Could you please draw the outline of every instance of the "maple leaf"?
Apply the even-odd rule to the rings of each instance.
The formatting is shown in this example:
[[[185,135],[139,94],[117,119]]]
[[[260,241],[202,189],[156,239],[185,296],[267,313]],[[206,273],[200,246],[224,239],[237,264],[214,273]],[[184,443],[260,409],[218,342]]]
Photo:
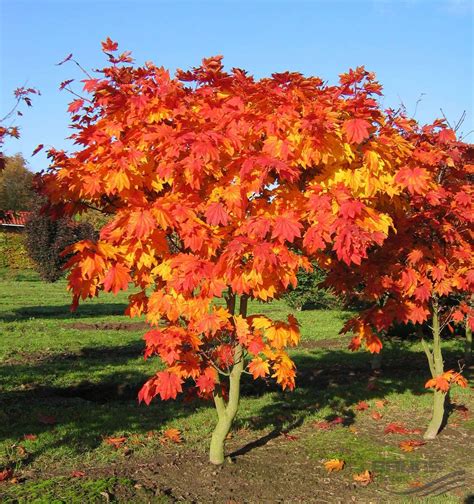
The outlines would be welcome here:
[[[353,474],[353,480],[358,483],[362,486],[366,486],[373,482],[374,480],[374,476],[372,472],[368,470],[366,470],[361,473],[355,474]]]
[[[369,137],[369,128],[372,126],[369,122],[363,119],[350,119],[343,122],[343,130],[347,138],[350,143],[360,143]]]
[[[164,431],[161,440],[163,442],[172,442],[178,444],[182,443],[182,439],[181,432],[179,429],[173,428],[169,428]]]
[[[406,434],[410,432],[407,428],[402,425],[404,424],[396,423],[389,423],[384,430],[385,435],[386,434]]]
[[[129,282],[131,281],[130,272],[129,268],[119,263],[111,267],[105,277],[103,283],[105,292],[112,291],[115,295],[121,290],[127,290]]]
[[[127,229],[129,233],[140,239],[150,234],[150,232],[154,229],[156,225],[155,221],[151,212],[147,210],[141,210],[143,211],[133,212],[130,214]]]
[[[336,459],[327,460],[324,464],[325,469],[330,473],[331,472],[336,472],[340,471],[344,468],[345,464],[345,460]]]
[[[83,471],[75,470],[71,472],[71,477],[76,478],[81,478],[86,476],[86,473]]]
[[[31,155],[32,156],[34,156],[44,148],[44,145],[43,144],[39,144],[33,151]]]
[[[113,42],[108,36],[107,39],[103,42],[101,42],[103,52],[113,52],[117,50],[118,48],[118,44],[117,42]]]
[[[106,437],[108,438],[104,438],[104,442],[112,446],[116,449],[118,449],[127,441],[127,437]]]
[[[13,474],[13,470],[10,468],[6,468],[0,471],[0,482],[5,481],[12,478],[14,473]]]
[[[412,168],[408,167],[400,169],[395,177],[395,181],[402,185],[406,187],[411,194],[423,194],[429,187],[429,182],[430,178],[428,172],[424,168],[416,167]]]
[[[269,363],[261,358],[256,356],[248,365],[249,371],[252,375],[254,379],[260,378],[264,378],[268,375],[270,370],[269,367]]]
[[[196,384],[202,393],[209,393],[213,391],[215,387],[217,377],[217,373],[215,369],[209,366],[196,380]]]
[[[410,440],[408,441],[403,441],[399,443],[399,446],[403,452],[411,452],[415,450],[417,448],[426,444],[425,442],[416,440]]]
[[[303,228],[302,224],[295,220],[294,218],[285,216],[279,216],[275,218],[275,223],[273,227],[272,238],[276,238],[281,242],[287,241],[291,243],[297,238],[301,237],[301,231]]]
[[[77,99],[73,101],[72,101],[69,106],[68,109],[69,112],[74,114],[75,113],[81,109],[84,103],[84,100],[82,99]]]
[[[217,202],[218,203],[211,203],[206,210],[206,220],[208,224],[217,226],[221,224],[224,226],[228,225],[229,217],[223,205]]]
[[[369,409],[369,405],[367,402],[363,401],[359,401],[359,402],[355,407],[356,410],[359,411],[363,411]]]

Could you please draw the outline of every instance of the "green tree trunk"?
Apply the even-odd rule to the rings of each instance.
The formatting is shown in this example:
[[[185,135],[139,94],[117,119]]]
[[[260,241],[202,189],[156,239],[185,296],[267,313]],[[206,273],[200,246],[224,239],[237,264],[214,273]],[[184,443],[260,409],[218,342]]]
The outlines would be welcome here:
[[[441,338],[439,322],[439,308],[436,300],[433,304],[432,324],[433,344],[433,349],[431,352],[424,340],[422,342],[428,361],[432,377],[434,378],[440,375],[444,372],[444,367],[441,348]],[[432,416],[429,424],[424,434],[424,439],[434,439],[437,435],[443,423],[445,416],[445,406],[447,393],[435,389],[433,399],[433,403]]]
[[[221,386],[218,386],[214,394],[214,400],[218,417],[218,421],[212,435],[209,454],[209,459],[212,464],[219,465],[223,463],[225,459],[225,441],[230,431],[232,424],[237,412],[240,398],[240,382],[242,373],[244,369],[244,358],[242,346],[239,344],[234,347],[234,363],[229,378],[229,395],[227,404],[223,397]],[[240,314],[245,318],[247,314],[247,296],[242,296],[240,302]]]
[[[371,363],[371,369],[374,371],[380,371],[382,367],[382,350],[378,353],[376,353],[372,354]]]
[[[472,349],[473,345],[472,340],[472,330],[466,318],[466,322],[465,337],[466,339],[465,344],[465,348],[464,357],[466,364],[470,364],[472,359]]]

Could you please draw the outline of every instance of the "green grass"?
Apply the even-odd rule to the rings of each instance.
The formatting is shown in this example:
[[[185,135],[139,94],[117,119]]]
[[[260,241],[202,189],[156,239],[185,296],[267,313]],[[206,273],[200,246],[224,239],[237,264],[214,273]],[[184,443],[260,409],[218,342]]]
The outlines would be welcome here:
[[[166,455],[170,448],[160,442],[158,433],[171,426],[182,430],[185,443],[172,447],[177,453],[206,452],[216,413],[209,403],[186,403],[181,399],[164,403],[155,400],[149,407],[137,404],[136,394],[141,384],[161,366],[157,359],[142,360],[142,331],[74,329],[72,324],[129,323],[123,314],[128,294],[105,295],[81,305],[74,315],[69,309],[70,298],[63,280],[53,284],[42,283],[32,272],[10,272],[3,270],[0,275],[0,470],[5,466],[13,467],[18,475],[25,474],[25,483],[0,487],[0,495],[13,502],[93,502],[105,493],[118,493],[123,501],[167,502],[166,496],[150,497],[143,488],[136,489],[133,480],[90,475],[91,468],[123,465],[128,460],[151,460],[158,453]],[[443,471],[464,463],[463,445],[450,452],[436,453],[436,447],[407,454],[398,449],[399,436],[383,436],[383,425],[400,420],[412,428],[425,426],[431,405],[431,393],[422,388],[428,374],[422,347],[416,342],[393,340],[384,346],[384,359],[389,365],[377,381],[376,389],[368,390],[370,355],[363,352],[351,353],[342,345],[327,346],[325,341],[335,339],[350,312],[332,311],[301,311],[295,314],[302,326],[303,347],[291,351],[299,372],[296,391],[283,393],[273,386],[244,379],[241,405],[229,449],[234,450],[259,438],[286,430],[297,437],[298,456],[307,457],[320,467],[322,460],[336,457],[345,459],[347,470],[341,478],[351,479],[351,474],[372,467],[377,461],[441,459]],[[283,319],[292,311],[282,301],[269,304],[250,303],[250,313],[264,313],[275,319]],[[378,472],[378,482],[406,484],[415,478],[405,471],[383,466]],[[452,339],[444,343],[444,354],[448,365],[455,367],[462,352],[462,340]],[[344,417],[345,424],[326,431],[314,429],[314,422],[329,421],[336,416]],[[107,436],[127,436],[125,448],[118,450],[103,442]],[[383,409],[383,420],[377,422],[370,417],[377,399],[388,400]],[[472,406],[471,391],[456,389],[456,403]],[[371,409],[360,413],[354,409],[360,400],[369,401]],[[70,478],[70,472],[78,469],[87,471],[87,478]],[[463,432],[473,432],[474,426],[471,418],[462,424]],[[55,425],[41,423],[44,416],[55,417]],[[35,440],[23,440],[25,434],[35,434]],[[418,477],[429,479],[422,471]]]

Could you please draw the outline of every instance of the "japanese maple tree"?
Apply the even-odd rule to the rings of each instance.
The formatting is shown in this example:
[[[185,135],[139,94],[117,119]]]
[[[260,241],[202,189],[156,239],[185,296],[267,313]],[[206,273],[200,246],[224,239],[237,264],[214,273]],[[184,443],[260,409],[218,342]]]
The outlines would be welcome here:
[[[296,283],[296,272],[301,268],[311,269],[311,257],[331,257],[349,264],[360,264],[369,247],[382,244],[392,223],[384,208],[407,188],[395,180],[398,170],[413,150],[400,125],[389,120],[373,97],[382,91],[374,76],[361,67],[341,76],[339,85],[329,87],[319,78],[288,72],[257,80],[240,69],[224,72],[221,56],[204,59],[202,65],[189,71],[178,71],[175,76],[151,63],[135,68],[129,53],[117,54],[117,44],[109,39],[102,44],[110,64],[94,78],[88,76],[84,82],[85,98],[77,97],[70,105],[74,141],[79,147],[73,154],[50,149],[51,166],[41,179],[41,192],[49,198],[52,215],[72,215],[94,207],[114,217],[101,231],[98,242],[82,241],[66,252],[75,254],[69,262],[69,285],[74,297],[73,304],[104,291],[126,290],[132,281],[138,290],[130,296],[127,312],[131,317],[144,314],[151,327],[145,335],[145,358],[158,355],[165,366],[145,383],[138,397],[147,404],[155,397],[175,399],[189,381],[188,393],[214,400],[219,418],[211,440],[210,461],[219,465],[224,459],[224,442],[238,409],[241,376],[245,371],[255,378],[275,378],[284,390],[295,388],[295,367],[286,350],[299,342],[300,334],[296,318],[276,322],[263,315],[247,313],[248,300],[272,301]],[[71,80],[61,84],[68,89]]]
[[[468,301],[474,289],[473,223],[474,219],[472,176],[474,169],[474,146],[458,141],[454,132],[442,120],[420,128],[413,120],[407,122],[406,136],[415,147],[409,161],[397,174],[396,180],[408,188],[408,192],[397,200],[398,205],[391,206],[389,212],[393,222],[393,230],[382,246],[372,250],[367,259],[358,267],[349,268],[337,263],[330,273],[329,283],[344,292],[355,293],[372,305],[346,324],[345,330],[357,330],[350,347],[357,350],[364,338],[371,352],[379,352],[382,344],[377,335],[390,328],[393,323],[417,325],[431,375],[425,386],[434,390],[433,414],[424,436],[428,440],[436,436],[444,422],[446,398],[451,385],[456,384],[465,387],[467,383],[458,370],[444,368],[442,352],[442,332],[453,328],[454,323],[474,327],[474,311]],[[424,327],[428,328],[432,339],[431,348],[423,333]]]

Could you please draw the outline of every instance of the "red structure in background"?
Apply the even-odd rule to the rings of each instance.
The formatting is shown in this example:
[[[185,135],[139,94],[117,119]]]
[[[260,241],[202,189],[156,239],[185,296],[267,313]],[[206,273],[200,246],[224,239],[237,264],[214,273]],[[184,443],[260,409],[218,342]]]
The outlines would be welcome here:
[[[9,227],[17,228],[24,228],[25,225],[31,212],[25,211],[17,211],[19,212],[11,211],[7,211],[0,213],[0,228]]]

